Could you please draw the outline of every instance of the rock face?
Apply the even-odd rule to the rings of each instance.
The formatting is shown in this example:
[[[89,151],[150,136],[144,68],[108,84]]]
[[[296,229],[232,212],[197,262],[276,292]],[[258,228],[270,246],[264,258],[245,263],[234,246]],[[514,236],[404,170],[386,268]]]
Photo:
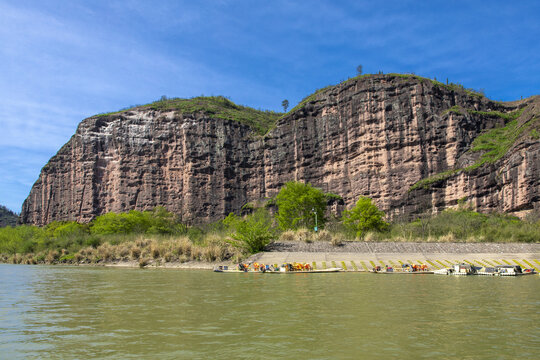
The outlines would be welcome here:
[[[540,142],[535,129],[539,128],[540,98],[536,97],[514,103],[497,103],[462,89],[411,76],[371,75],[353,79],[310,96],[302,105],[279,120],[274,128],[264,136],[258,136],[248,126],[232,120],[217,119],[204,112],[189,113],[140,107],[116,114],[85,119],[69,142],[45,166],[24,204],[21,215],[22,222],[43,225],[55,220],[74,220],[86,222],[103,213],[148,209],[161,205],[178,214],[186,223],[201,223],[222,218],[232,211],[239,211],[245,203],[275,196],[285,182],[292,180],[304,181],[343,197],[346,206],[351,207],[359,196],[368,196],[392,218],[430,211],[439,211],[465,201],[479,211],[500,211],[522,214],[540,207]],[[521,109],[517,127],[528,129],[517,134],[502,156],[494,162],[465,169],[481,160],[482,152],[472,152],[473,140],[490,129],[503,127],[509,120],[507,114]],[[450,170],[454,171],[419,188],[413,186],[416,182]]]

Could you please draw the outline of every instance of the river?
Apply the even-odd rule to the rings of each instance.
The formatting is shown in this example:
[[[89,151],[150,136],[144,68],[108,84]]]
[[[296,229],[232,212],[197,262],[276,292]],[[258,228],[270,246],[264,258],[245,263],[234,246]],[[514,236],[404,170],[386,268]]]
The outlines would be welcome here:
[[[380,275],[356,273],[312,274],[221,274],[208,271],[153,269],[127,269],[87,267],[8,265],[0,266],[0,359],[30,358],[101,359],[151,358],[170,359],[225,359],[300,358],[304,359],[419,358],[501,359],[532,358],[540,354],[540,279],[537,275],[518,278],[460,277],[425,275]]]

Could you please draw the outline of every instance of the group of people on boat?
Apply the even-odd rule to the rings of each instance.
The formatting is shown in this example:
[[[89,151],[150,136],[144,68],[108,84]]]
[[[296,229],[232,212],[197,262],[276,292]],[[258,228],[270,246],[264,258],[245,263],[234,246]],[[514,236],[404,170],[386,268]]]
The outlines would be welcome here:
[[[256,262],[254,264],[253,262],[253,267],[254,271],[262,272],[271,271],[276,271],[274,265],[270,265],[260,264]]]
[[[393,272],[393,268],[388,266],[389,265],[385,265],[385,267],[383,268],[380,266],[375,266],[372,270],[372,272]]]
[[[287,270],[285,271],[308,271],[312,270],[312,266],[308,263],[299,263],[293,262],[295,263],[285,263],[281,266]]]
[[[411,272],[426,271],[428,270],[428,266],[424,264],[420,265],[416,264],[403,264],[402,266],[402,270],[406,272]]]

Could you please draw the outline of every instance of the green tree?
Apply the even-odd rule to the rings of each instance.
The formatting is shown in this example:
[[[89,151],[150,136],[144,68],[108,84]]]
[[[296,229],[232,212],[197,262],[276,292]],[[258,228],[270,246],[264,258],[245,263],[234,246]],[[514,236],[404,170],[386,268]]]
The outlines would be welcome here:
[[[143,216],[147,219],[145,222],[148,226],[145,230],[146,233],[151,234],[165,234],[182,233],[187,230],[185,225],[179,224],[174,213],[170,212],[163,207],[159,206],[152,210],[143,212]]]
[[[272,239],[275,235],[272,226],[272,218],[266,210],[262,209],[258,209],[256,212],[242,219],[235,216],[228,216],[227,218],[228,226],[235,230],[231,235],[232,239],[228,242],[235,246],[241,248],[249,253],[255,253],[263,250],[263,249]]]
[[[284,110],[284,112],[287,112],[287,110],[289,106],[289,101],[286,99],[285,98],[282,102],[282,106]]]
[[[127,234],[133,231],[132,223],[128,220],[127,214],[119,214],[111,212],[99,216],[93,220],[90,229],[91,233],[99,235],[108,234]]]
[[[86,226],[79,223],[75,221],[54,221],[50,223],[45,227],[46,235],[50,238],[73,237],[78,237],[83,236],[88,233]]]
[[[357,71],[357,75],[362,75],[363,71],[363,67],[362,65],[358,65],[356,69]]]
[[[383,231],[387,229],[389,225],[383,220],[384,212],[378,209],[376,205],[372,203],[372,199],[365,197],[360,197],[355,206],[350,210],[344,211],[342,219],[344,225],[351,230],[355,232],[356,236],[362,238],[367,231],[375,230],[376,231]]]
[[[276,204],[278,208],[277,219],[280,228],[284,230],[291,229],[296,229],[300,227],[314,228],[315,224],[315,213],[317,214],[317,226],[323,226],[325,221],[324,216],[327,204],[325,195],[321,190],[314,188],[309,184],[298,182],[288,182],[280,191],[276,198]]]

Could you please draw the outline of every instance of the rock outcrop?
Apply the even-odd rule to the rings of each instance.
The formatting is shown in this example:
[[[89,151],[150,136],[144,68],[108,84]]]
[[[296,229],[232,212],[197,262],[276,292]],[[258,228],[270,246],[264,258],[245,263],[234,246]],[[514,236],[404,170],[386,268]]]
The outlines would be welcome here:
[[[368,75],[316,92],[279,120],[267,134],[259,135],[249,126],[232,119],[216,118],[211,112],[178,110],[173,107],[142,106],[110,115],[90,117],[81,122],[74,136],[45,166],[24,204],[21,215],[22,222],[43,225],[54,220],[74,220],[86,222],[101,214],[112,211],[144,210],[160,205],[177,214],[186,223],[201,223],[222,218],[232,211],[239,211],[245,203],[275,196],[284,183],[291,180],[305,181],[343,197],[346,206],[352,206],[359,196],[369,196],[392,218],[442,210],[465,201],[479,211],[499,211],[522,214],[540,207],[540,141],[538,137],[540,113],[540,96],[513,103],[499,103],[462,88],[412,76],[394,75]],[[497,154],[489,153],[473,141],[482,135],[494,130],[508,133]]]

